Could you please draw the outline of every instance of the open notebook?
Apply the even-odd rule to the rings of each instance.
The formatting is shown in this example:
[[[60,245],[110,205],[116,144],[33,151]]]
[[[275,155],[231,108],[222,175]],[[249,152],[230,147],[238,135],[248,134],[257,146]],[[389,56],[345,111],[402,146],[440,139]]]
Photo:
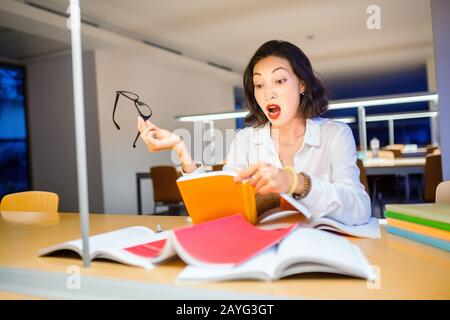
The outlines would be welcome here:
[[[375,274],[371,266],[358,247],[345,238],[334,234],[314,229],[298,228],[293,231],[279,244],[270,248],[242,264],[234,267],[223,267],[207,268],[188,266],[179,274],[178,280],[202,281],[219,281],[241,279],[249,279],[270,281],[296,274],[314,272],[334,273],[367,279],[371,281],[375,281]]]
[[[167,237],[165,234],[153,232],[150,228],[139,226],[133,226],[96,235],[90,236],[90,260],[101,258],[112,260],[121,263],[144,268],[149,269],[155,265],[148,259],[124,250],[127,247],[152,241],[156,241]],[[83,256],[81,239],[69,241],[44,248],[39,250],[38,255],[45,256],[60,251],[67,250],[75,252],[81,257]]]
[[[330,231],[355,237],[377,239],[381,237],[380,226],[377,218],[372,217],[367,224],[349,226],[329,217],[313,218],[308,219],[297,211],[291,210],[280,210],[280,208],[274,208],[263,213],[258,219],[258,226],[261,228],[265,228],[272,229],[278,227],[285,227],[295,223],[299,223],[301,227],[311,228]]]

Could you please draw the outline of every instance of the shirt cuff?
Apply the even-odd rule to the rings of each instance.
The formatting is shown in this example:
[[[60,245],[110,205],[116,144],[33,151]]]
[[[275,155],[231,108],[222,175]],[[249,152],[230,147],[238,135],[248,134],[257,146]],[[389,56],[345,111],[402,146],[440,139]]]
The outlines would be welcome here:
[[[200,174],[205,172],[205,170],[201,162],[195,162],[198,168],[193,171],[189,173],[184,172],[181,166],[180,171],[181,172],[183,176],[195,175]]]
[[[311,182],[311,187],[310,191],[307,196],[299,201],[307,207],[311,211],[313,218],[319,218],[325,216],[327,213],[327,205],[324,201],[323,196],[326,188],[324,187],[322,182],[319,178],[309,175]]]

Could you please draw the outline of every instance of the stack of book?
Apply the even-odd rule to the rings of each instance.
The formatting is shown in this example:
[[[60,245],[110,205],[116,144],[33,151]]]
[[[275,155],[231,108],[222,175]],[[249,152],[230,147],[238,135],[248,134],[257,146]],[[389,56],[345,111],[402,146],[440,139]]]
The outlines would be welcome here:
[[[408,204],[400,205],[394,204],[390,205],[386,205],[385,215],[388,223],[387,230],[390,233],[418,242],[445,250],[450,251],[450,204],[441,204],[431,203],[429,204]]]

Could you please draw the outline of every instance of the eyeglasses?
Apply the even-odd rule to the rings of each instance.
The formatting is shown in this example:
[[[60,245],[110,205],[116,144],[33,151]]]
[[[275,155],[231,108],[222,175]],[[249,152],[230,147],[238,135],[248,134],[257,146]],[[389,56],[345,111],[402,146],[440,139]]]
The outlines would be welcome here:
[[[117,105],[120,94],[121,95],[134,102],[134,104],[137,110],[139,115],[143,118],[144,121],[148,120],[152,115],[152,111],[150,107],[145,103],[139,100],[139,96],[136,94],[132,92],[126,91],[116,91],[116,95],[113,112],[112,117],[114,123],[117,129],[120,130],[120,126],[117,123],[114,118]],[[138,132],[136,137],[133,143],[133,148],[136,148],[136,144],[138,137],[139,139],[140,132]]]

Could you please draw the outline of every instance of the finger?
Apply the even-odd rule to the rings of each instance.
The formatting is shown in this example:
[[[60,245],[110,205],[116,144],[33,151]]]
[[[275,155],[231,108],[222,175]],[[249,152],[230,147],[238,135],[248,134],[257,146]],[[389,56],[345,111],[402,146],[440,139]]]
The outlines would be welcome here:
[[[159,128],[153,123],[149,120],[146,120],[145,123],[147,126],[153,127],[159,130]]]
[[[261,195],[264,195],[275,192],[273,190],[273,186],[269,184],[268,184],[264,186],[257,190],[259,191],[254,190],[256,191],[255,192]]]
[[[261,170],[259,169],[250,177],[249,182],[251,186],[255,187],[256,183],[257,184],[261,177]]]
[[[254,164],[245,169],[244,169],[238,173],[238,174],[235,178],[235,182],[239,182],[248,178],[252,176],[261,166],[266,164],[267,163],[260,162],[255,164]]]
[[[146,142],[146,140],[144,139],[146,139],[151,136],[152,137],[154,137],[153,129],[149,127],[147,127],[142,131],[141,136],[144,140],[144,142]]]
[[[140,117],[138,117],[138,121],[137,125],[139,132],[143,133],[142,132],[144,131],[145,127],[143,119]]]
[[[265,176],[261,176],[258,180],[256,184],[255,185],[255,192],[257,192],[257,194],[259,190],[270,182],[270,180]]]

